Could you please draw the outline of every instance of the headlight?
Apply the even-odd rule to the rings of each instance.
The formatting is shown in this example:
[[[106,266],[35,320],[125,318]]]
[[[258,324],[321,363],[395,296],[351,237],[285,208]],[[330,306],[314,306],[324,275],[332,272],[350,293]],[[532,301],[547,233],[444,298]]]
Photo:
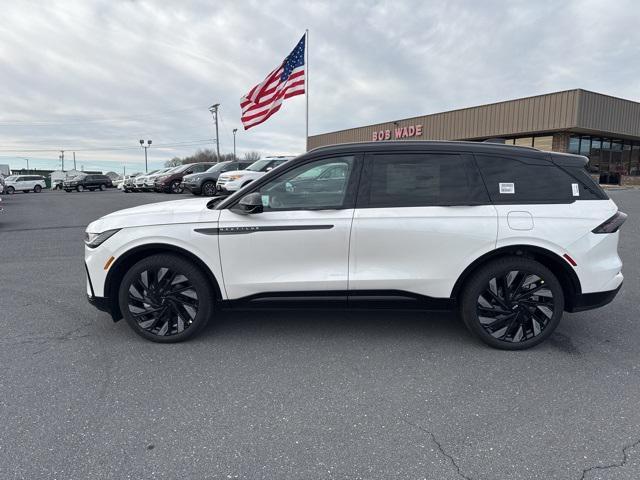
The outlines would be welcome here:
[[[121,229],[114,229],[112,230],[108,230],[104,232],[100,233],[95,233],[85,232],[85,244],[90,248],[96,248]]]
[[[237,175],[230,175],[224,178],[227,179],[225,180],[232,181],[237,180],[243,177],[243,175],[239,174]]]

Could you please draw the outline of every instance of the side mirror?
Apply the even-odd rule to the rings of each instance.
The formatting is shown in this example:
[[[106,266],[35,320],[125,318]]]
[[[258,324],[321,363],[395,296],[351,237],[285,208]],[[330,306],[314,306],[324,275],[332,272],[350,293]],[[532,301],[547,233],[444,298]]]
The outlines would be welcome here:
[[[237,205],[230,209],[235,213],[242,214],[244,215],[262,213],[264,210],[261,193],[255,192],[246,195],[241,199]]]
[[[193,172],[193,170],[187,170],[185,173],[185,175],[192,174]]]

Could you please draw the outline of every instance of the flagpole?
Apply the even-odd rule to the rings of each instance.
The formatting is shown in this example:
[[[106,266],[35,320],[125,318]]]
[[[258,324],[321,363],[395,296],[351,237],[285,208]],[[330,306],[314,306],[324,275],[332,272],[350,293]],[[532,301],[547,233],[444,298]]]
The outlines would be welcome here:
[[[307,152],[309,148],[309,85],[309,44],[308,40],[309,36],[309,31],[307,28],[305,31],[305,52],[306,56],[305,69],[305,80],[306,84],[305,88],[306,110],[306,138],[305,142]]]

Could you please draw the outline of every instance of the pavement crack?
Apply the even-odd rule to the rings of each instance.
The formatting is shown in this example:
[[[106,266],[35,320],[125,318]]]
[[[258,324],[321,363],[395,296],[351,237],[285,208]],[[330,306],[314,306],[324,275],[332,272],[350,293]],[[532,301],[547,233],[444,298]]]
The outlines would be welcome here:
[[[464,474],[454,458],[454,457],[447,453],[441,443],[440,443],[432,432],[416,424],[410,422],[404,419],[400,419],[405,423],[417,429],[430,436],[432,442],[436,445],[439,452],[445,457],[449,460],[452,465],[456,470],[458,475],[462,478],[466,480],[473,480],[472,478]]]
[[[585,480],[587,474],[592,471],[597,470],[605,470],[613,468],[620,468],[626,465],[629,459],[628,455],[628,451],[636,447],[640,446],[640,440],[638,440],[633,443],[626,445],[622,450],[623,456],[622,461],[614,463],[607,465],[599,465],[593,466],[583,470],[580,480]]]

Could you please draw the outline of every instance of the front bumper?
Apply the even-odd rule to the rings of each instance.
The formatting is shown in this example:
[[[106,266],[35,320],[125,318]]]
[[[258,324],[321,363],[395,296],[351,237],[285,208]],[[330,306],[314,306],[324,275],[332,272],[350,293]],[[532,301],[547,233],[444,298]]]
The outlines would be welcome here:
[[[198,194],[201,192],[201,185],[197,183],[193,182],[184,182],[181,184],[183,188],[188,190],[193,193]]]

